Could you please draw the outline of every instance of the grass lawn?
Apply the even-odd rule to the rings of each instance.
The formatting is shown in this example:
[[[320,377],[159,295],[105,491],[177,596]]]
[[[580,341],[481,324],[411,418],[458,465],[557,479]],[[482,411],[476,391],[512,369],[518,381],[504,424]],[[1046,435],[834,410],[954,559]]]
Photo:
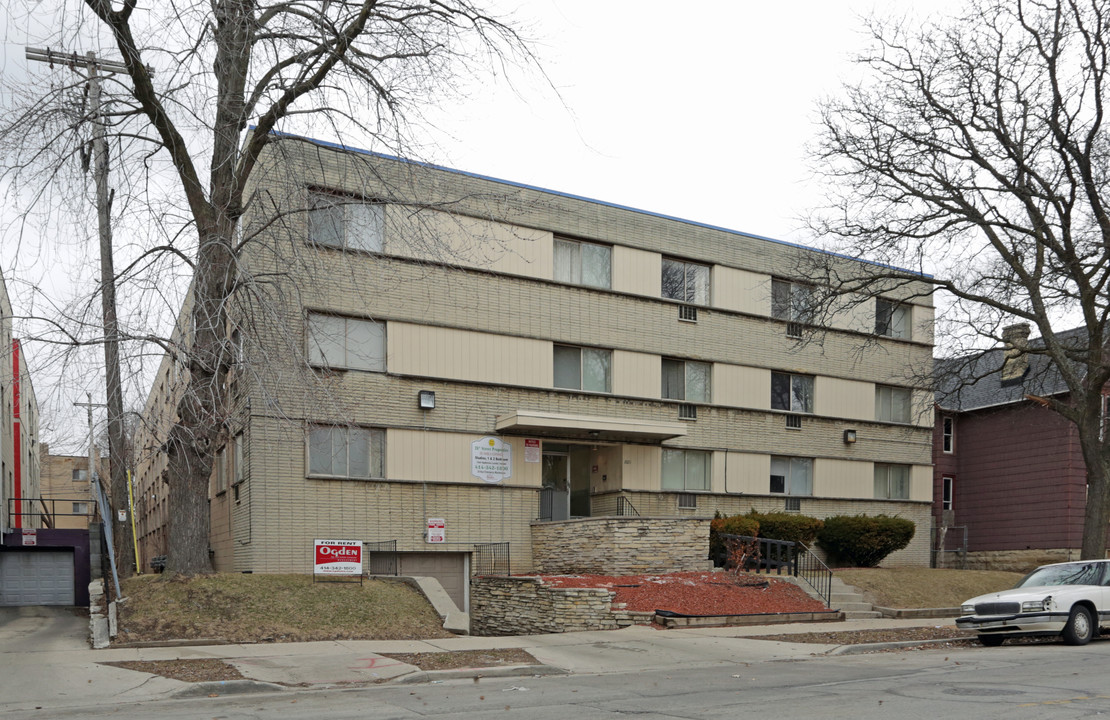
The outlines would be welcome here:
[[[997,571],[915,568],[845,568],[833,570],[835,576],[863,591],[871,602],[882,607],[903,608],[924,608],[957,607],[965,600],[978,595],[1011,588],[1023,577],[1023,573]]]
[[[159,575],[147,575],[130,578],[123,583],[124,602],[119,607],[120,643],[182,639],[215,639],[231,643],[282,642],[346,639],[383,640],[449,637],[438,616],[420,592],[398,581],[366,580],[362,586],[355,583],[314,583],[311,575],[218,574],[185,579]]]

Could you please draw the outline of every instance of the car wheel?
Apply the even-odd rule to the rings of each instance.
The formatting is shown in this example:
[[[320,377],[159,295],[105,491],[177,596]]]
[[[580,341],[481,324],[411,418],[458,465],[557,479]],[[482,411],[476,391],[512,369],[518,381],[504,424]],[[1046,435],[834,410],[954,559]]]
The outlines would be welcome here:
[[[1062,635],[1065,642],[1070,645],[1085,645],[1092,639],[1094,632],[1094,624],[1090,610],[1083,605],[1077,605],[1072,608],[1068,621],[1063,630]]]
[[[997,635],[979,635],[978,639],[981,644],[987,647],[996,647],[1001,645],[1005,641],[1005,636]]]

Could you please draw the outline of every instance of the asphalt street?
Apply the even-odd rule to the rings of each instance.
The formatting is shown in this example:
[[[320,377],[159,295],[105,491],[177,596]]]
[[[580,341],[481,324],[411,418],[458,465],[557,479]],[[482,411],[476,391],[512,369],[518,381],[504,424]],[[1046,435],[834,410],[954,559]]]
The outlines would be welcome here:
[[[203,718],[234,720],[253,718],[403,720],[428,717],[469,719],[497,717],[509,719],[662,718],[850,718],[854,720],[965,718],[1068,718],[1110,714],[1110,692],[1104,672],[1110,657],[1110,640],[1099,640],[1083,648],[1051,644],[902,651],[842,656],[796,656],[792,659],[746,660],[741,654],[732,659],[693,666],[686,664],[624,672],[617,666],[604,673],[585,672],[561,676],[465,679],[414,685],[385,684],[346,689],[283,690],[279,692],[232,695],[211,692],[195,698],[159,699],[81,707],[60,706],[0,712],[0,718],[158,718],[164,720]],[[737,651],[747,647],[738,639]]]

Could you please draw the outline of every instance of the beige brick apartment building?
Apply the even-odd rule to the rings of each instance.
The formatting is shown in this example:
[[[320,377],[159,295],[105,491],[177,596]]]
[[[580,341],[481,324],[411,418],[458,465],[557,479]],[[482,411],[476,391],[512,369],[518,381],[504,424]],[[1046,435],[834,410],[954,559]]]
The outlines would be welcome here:
[[[250,208],[243,223],[242,282],[229,342],[239,358],[229,389],[228,433],[212,478],[210,537],[217,570],[308,573],[314,537],[398,542],[404,572],[438,574],[449,588],[463,585],[474,543],[509,542],[513,572],[531,570],[534,522],[624,513],[669,517],[784,509],[812,515],[883,512],[912,518],[920,529],[912,545],[887,563],[928,564],[931,490],[931,392],[907,382],[907,367],[924,367],[931,359],[933,309],[919,288],[902,288],[881,301],[855,304],[833,318],[818,342],[799,342],[799,306],[810,290],[799,270],[816,252],[776,241],[555,192],[287,137],[271,145],[253,180]],[[143,563],[165,552],[165,458],[147,452],[138,470]],[[166,356],[147,405],[150,433],[137,447],[156,448],[171,419],[184,368]]]

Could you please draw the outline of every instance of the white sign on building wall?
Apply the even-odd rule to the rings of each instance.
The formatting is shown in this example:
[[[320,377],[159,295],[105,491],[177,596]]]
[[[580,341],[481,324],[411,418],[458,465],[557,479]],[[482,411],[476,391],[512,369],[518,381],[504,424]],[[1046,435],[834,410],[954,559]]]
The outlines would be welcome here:
[[[446,543],[445,530],[445,518],[427,518],[427,531],[426,542],[434,544],[442,543]]]
[[[512,446],[496,437],[487,436],[471,443],[472,453],[472,475],[481,479],[488,483],[498,483],[512,476]]]

